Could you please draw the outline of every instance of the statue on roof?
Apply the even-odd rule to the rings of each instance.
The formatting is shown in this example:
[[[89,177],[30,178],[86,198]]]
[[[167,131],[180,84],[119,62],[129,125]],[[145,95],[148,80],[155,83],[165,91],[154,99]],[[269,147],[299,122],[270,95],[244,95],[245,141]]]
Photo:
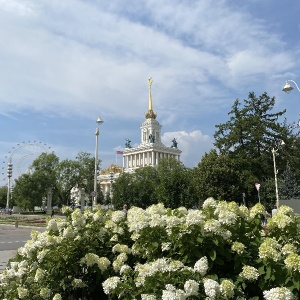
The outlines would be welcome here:
[[[154,143],[155,141],[155,136],[151,133],[149,136],[149,141],[150,143]]]
[[[173,138],[172,143],[171,149],[172,148],[177,148],[178,142],[177,144],[176,138]]]
[[[131,145],[131,141],[129,139],[125,139],[126,140],[125,147],[126,148],[132,148]]]

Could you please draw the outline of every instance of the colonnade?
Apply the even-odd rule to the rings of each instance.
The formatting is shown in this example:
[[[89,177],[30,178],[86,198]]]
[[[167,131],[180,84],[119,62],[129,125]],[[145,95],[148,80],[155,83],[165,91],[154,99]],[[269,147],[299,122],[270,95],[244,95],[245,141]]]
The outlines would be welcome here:
[[[163,158],[174,158],[178,160],[180,160],[180,155],[155,151],[150,151],[146,152],[136,153],[123,155],[123,168],[136,168],[148,166],[153,166],[158,165],[159,160]]]

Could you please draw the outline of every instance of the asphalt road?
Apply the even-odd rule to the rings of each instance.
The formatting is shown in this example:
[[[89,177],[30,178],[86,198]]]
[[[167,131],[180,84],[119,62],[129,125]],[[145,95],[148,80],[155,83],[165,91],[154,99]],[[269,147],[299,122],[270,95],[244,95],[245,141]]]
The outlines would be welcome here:
[[[46,228],[37,228],[21,226],[17,228],[13,225],[4,225],[0,224],[0,273],[6,266],[7,262],[10,258],[14,257],[17,252],[17,249],[25,245],[26,241],[30,239],[30,234],[32,230],[44,231]]]

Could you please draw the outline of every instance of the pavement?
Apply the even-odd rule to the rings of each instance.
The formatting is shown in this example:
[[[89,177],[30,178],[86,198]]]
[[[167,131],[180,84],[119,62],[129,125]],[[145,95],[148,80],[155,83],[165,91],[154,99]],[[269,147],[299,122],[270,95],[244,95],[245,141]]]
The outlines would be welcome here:
[[[0,273],[6,268],[7,264],[7,262],[17,254],[17,250],[4,250],[0,251]]]
[[[23,247],[27,241],[27,240],[31,239],[30,234],[32,230],[44,231],[47,228],[43,227],[21,226],[16,227],[15,225],[10,225],[0,224],[0,273],[6,268],[8,260],[14,257],[17,253],[18,248]]]

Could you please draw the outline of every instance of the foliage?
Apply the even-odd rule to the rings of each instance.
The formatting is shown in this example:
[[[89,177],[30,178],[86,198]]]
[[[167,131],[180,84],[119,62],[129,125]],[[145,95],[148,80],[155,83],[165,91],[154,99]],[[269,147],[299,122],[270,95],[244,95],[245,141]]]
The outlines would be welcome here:
[[[181,207],[173,210],[158,204],[145,209],[133,207],[126,213],[122,211],[105,211],[98,209],[85,211],[65,209],[67,219],[50,219],[46,232],[40,233],[33,231],[31,235],[32,240],[18,250],[18,254],[10,263],[10,267],[0,275],[0,295],[1,299],[131,299],[212,299],[216,300],[233,299],[300,299],[300,281],[299,220],[288,206],[281,206],[278,211],[268,222],[268,229],[263,230],[259,215],[265,212],[265,208],[259,203],[249,210],[244,206],[239,206],[234,202],[216,201],[211,197],[203,203],[203,209],[188,209]]]
[[[200,204],[211,195],[214,195],[214,197],[230,201],[242,202],[242,194],[246,192],[243,188],[245,185],[245,175],[239,161],[232,159],[229,155],[223,154],[218,154],[216,150],[211,150],[210,152],[205,154],[196,168],[194,168],[194,184],[196,188],[196,194],[199,195]]]
[[[175,208],[181,206],[192,207],[197,202],[192,182],[192,173],[191,169],[187,168],[179,161],[173,158],[164,158],[159,161],[158,169],[149,166],[135,170],[133,174],[122,173],[113,185],[113,201],[114,207],[118,209],[122,208],[124,204],[145,208],[153,204],[162,203],[171,208]]]
[[[291,200],[290,199],[298,198],[300,195],[300,188],[297,180],[295,175],[292,171],[290,165],[287,165],[286,170],[284,171],[278,184],[280,198]]]
[[[7,186],[3,186],[1,187],[0,188],[0,208],[2,208],[6,207],[7,197]]]
[[[247,99],[242,102],[238,99],[233,104],[232,109],[229,113],[230,119],[226,123],[216,125],[217,130],[214,135],[215,139],[215,145],[221,154],[226,154],[239,163],[245,173],[243,185],[242,186],[250,199],[254,198],[256,192],[254,188],[255,182],[263,183],[274,176],[272,156],[271,150],[280,140],[284,141],[286,145],[284,150],[278,149],[278,155],[276,159],[277,168],[282,171],[289,161],[299,167],[300,162],[299,157],[299,141],[297,145],[299,129],[292,124],[288,124],[284,119],[281,123],[279,119],[284,117],[285,110],[274,113],[275,97],[271,98],[266,92],[257,97],[254,92],[250,92]]]
[[[41,206],[42,202],[42,198],[47,196],[48,189],[51,188],[52,193],[53,205],[71,204],[70,190],[74,187],[78,187],[85,188],[86,193],[89,194],[93,191],[94,179],[94,160],[89,153],[80,152],[76,158],[76,160],[71,160],[67,159],[60,161],[58,157],[53,153],[43,153],[32,163],[33,171],[31,174],[22,174],[16,181],[13,196],[13,202],[25,209],[28,208],[32,209],[35,206]],[[98,198],[98,201],[101,200],[101,194]]]

